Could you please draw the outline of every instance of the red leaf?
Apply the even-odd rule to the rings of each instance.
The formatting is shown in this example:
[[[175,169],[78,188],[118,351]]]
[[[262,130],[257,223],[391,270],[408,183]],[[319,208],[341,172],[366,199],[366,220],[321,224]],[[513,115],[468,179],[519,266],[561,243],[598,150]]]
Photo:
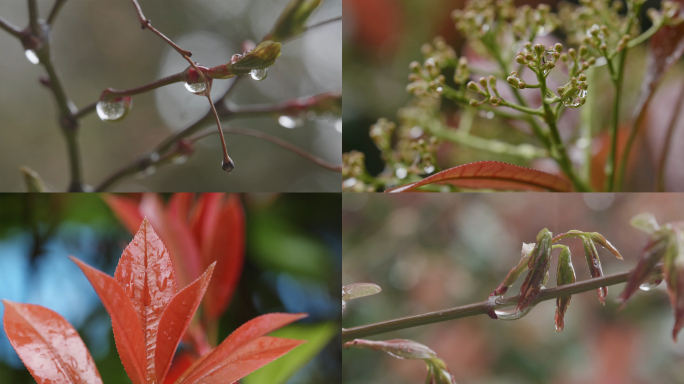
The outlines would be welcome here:
[[[220,211],[215,223],[205,229],[208,233],[208,248],[202,248],[203,259],[217,262],[216,269],[217,275],[221,278],[213,279],[210,284],[204,300],[204,306],[205,314],[210,321],[219,318],[228,305],[238,283],[242,270],[244,260],[245,246],[244,212],[239,199],[236,195],[230,195]]]
[[[208,285],[215,267],[214,262],[201,277],[184,289],[179,292],[171,301],[163,313],[159,322],[159,329],[155,354],[155,363],[157,382],[163,382],[165,376],[170,366],[172,358],[180,341],[182,336],[190,323],[200,303]]]
[[[139,228],[143,218],[138,208],[138,202],[128,198],[115,195],[104,194],[102,198],[109,206],[128,230],[132,233],[136,233]]]
[[[180,350],[174,357],[172,363],[168,372],[162,384],[173,384],[181,375],[184,372],[198,359],[197,355],[193,353],[188,350]]]
[[[137,326],[139,322],[136,310],[128,295],[115,279],[95,269],[88,266],[74,257],[70,257],[81,269],[92,285],[111,317],[116,346],[124,368],[134,384],[141,384],[146,382],[146,358],[145,345],[142,328]]]
[[[3,299],[5,310],[3,319],[5,331],[11,344],[38,384],[63,383],[75,383],[79,384],[102,383],[99,373],[91,356],[82,340],[75,329],[59,314],[47,308],[36,305],[15,303]]]
[[[219,212],[219,208],[220,202],[225,195],[222,193],[205,193],[199,195],[195,207],[195,209],[190,219],[190,227],[199,248],[203,250],[208,249],[211,237],[212,228],[216,223]],[[213,261],[204,258],[210,256],[203,251],[203,263],[207,264]]]
[[[184,222],[188,222],[190,218],[190,214],[194,200],[194,193],[176,193],[171,196],[168,204],[169,214],[177,217],[180,221]]]
[[[221,363],[242,347],[264,335],[307,316],[307,314],[294,314],[274,313],[260,316],[249,321],[241,326],[230,335],[216,348],[210,353],[203,356],[187,371],[179,378],[178,383],[197,383],[203,376]]]
[[[124,251],[117,267],[115,274],[116,281],[124,288],[137,313],[142,330],[145,335],[147,362],[147,383],[156,382],[154,355],[158,325],[161,316],[167,306],[177,292],[173,266],[169,255],[164,245],[145,218],[139,230],[132,241]]]
[[[284,355],[296,347],[306,342],[302,340],[295,340],[271,337],[259,337],[241,348],[229,357],[219,363],[208,368],[200,375],[191,381],[185,380],[181,383],[192,383],[213,384],[232,383],[244,377],[276,359]]]
[[[182,287],[186,286],[198,278],[202,272],[209,265],[202,267],[199,260],[200,252],[187,224],[179,219],[171,213],[167,214],[164,210],[163,203],[158,195],[154,194],[145,194],[140,205],[140,210],[148,219],[165,244],[173,261],[174,269],[177,280],[177,285]]]
[[[529,191],[544,191],[567,192],[571,191],[571,185],[569,181],[563,178],[537,170],[495,161],[482,161],[463,165],[448,169],[428,177],[420,181],[387,190],[386,192],[396,193],[412,190],[421,186],[433,184],[448,184],[463,188]]]

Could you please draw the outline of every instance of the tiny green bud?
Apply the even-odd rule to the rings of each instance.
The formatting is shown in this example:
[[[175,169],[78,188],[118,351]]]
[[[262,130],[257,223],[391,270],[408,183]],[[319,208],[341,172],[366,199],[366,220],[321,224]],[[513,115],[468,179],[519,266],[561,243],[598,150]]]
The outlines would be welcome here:
[[[476,82],[470,81],[467,85],[467,89],[472,90],[470,91],[478,92],[479,94],[480,90]]]
[[[559,43],[558,43],[554,45],[554,51],[558,52],[559,53],[563,51],[563,45]]]
[[[482,77],[478,80],[480,84],[480,85],[484,88],[486,92],[487,88],[487,79],[483,77]]]
[[[578,80],[581,81],[586,81],[587,78],[585,74],[581,74],[578,76]]]

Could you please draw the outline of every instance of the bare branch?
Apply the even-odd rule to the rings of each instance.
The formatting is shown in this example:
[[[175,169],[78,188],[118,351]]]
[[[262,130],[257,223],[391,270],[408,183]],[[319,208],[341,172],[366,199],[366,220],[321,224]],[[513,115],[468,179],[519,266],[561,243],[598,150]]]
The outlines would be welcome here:
[[[52,25],[67,0],[55,0],[55,2],[47,20],[48,25]]]
[[[230,127],[223,128],[223,132],[229,134],[235,134],[254,137],[263,140],[270,142],[294,153],[328,170],[341,173],[341,166],[337,166],[329,163],[324,160],[301,149],[282,139],[258,131],[232,126]],[[202,133],[190,139],[194,142],[211,135],[216,134],[216,132],[209,132],[205,133]]]
[[[22,39],[22,32],[19,28],[0,16],[0,28],[4,30],[13,36],[19,39]]]
[[[192,52],[184,50],[163,34],[152,26],[150,20],[145,17],[139,4],[138,5],[138,0],[131,0],[133,4],[136,9],[142,29],[148,29],[156,34],[166,42],[180,54],[183,56],[192,57]]]
[[[507,298],[499,303],[492,305],[486,301],[423,314],[390,320],[342,330],[342,343],[355,339],[428,324],[461,318],[485,314],[490,310],[494,310],[517,303],[518,296]],[[532,305],[540,302],[574,294],[594,290],[598,288],[626,282],[633,270],[623,272],[547,289],[542,290]]]
[[[37,0],[28,0],[29,16],[29,21],[31,32],[36,36],[42,36],[41,31],[38,20],[38,11]]]

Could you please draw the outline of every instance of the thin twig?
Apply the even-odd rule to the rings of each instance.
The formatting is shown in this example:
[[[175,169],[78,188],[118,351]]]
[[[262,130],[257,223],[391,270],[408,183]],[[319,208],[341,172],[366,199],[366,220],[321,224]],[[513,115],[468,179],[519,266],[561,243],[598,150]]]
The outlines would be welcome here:
[[[684,106],[684,85],[682,85],[679,91],[672,114],[668,127],[666,136],[664,142],[664,147],[659,162],[657,172],[656,190],[663,193],[665,190],[665,170],[667,161],[671,148],[671,143],[675,128],[678,121],[677,117],[681,114],[681,110]]]
[[[35,36],[42,36],[38,20],[38,11],[37,0],[28,0],[29,16],[29,23],[31,31]]]
[[[57,16],[66,2],[68,1],[66,0],[55,0],[55,2],[47,20],[48,25],[52,25],[54,22]]]
[[[0,16],[0,28],[4,30],[8,33],[19,39],[22,39],[22,32],[19,28]]]
[[[159,31],[152,26],[150,20],[145,17],[139,4],[138,5],[138,0],[131,0],[133,4],[136,9],[142,29],[148,29],[156,34],[183,56],[192,57],[192,52],[184,50]]]
[[[223,132],[229,134],[235,134],[254,137],[263,140],[270,142],[294,153],[326,169],[336,172],[341,172],[341,166],[337,166],[329,163],[322,159],[307,152],[280,138],[257,131],[238,127],[231,126],[223,128]],[[209,132],[201,133],[190,139],[194,142],[217,133],[213,131]]]
[[[355,339],[438,322],[485,314],[489,311],[513,305],[518,302],[518,296],[503,299],[494,305],[485,301],[433,312],[385,321],[342,330],[342,343]],[[626,282],[633,270],[623,272],[547,289],[543,289],[532,305],[535,305],[540,302],[583,292],[594,290],[599,288]]]

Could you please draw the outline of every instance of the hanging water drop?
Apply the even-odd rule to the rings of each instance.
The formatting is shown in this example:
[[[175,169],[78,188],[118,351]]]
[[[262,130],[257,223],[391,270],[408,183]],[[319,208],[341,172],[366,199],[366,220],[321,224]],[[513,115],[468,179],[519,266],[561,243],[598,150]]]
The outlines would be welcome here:
[[[188,156],[186,155],[179,155],[181,156],[176,156],[172,158],[172,163],[175,164],[183,164],[188,161]]]
[[[402,167],[403,168],[398,168],[395,172],[396,177],[400,179],[403,179],[407,177],[408,173],[407,169]]]
[[[278,123],[282,126],[289,129],[300,127],[304,124],[304,120],[300,117],[296,117],[285,115],[283,115],[278,118]]]
[[[25,55],[28,60],[33,64],[39,64],[40,62],[39,58],[33,50],[28,49],[28,50],[25,51]]]
[[[257,81],[261,81],[265,79],[266,78],[268,73],[268,68],[263,68],[265,69],[253,69],[250,73],[251,77],[255,80]]]
[[[227,172],[229,173],[233,171],[235,166],[233,161],[229,159],[228,161],[224,160],[222,162],[222,169]]]
[[[650,291],[654,289],[658,286],[661,281],[658,281],[654,282],[648,282],[640,285],[639,288],[640,290],[645,291]]]
[[[132,105],[132,101],[130,97],[125,97],[107,101],[99,101],[96,105],[96,109],[97,113],[101,120],[110,122],[117,121],[123,119]]]
[[[206,83],[202,82],[198,82],[200,83],[194,83],[190,84],[188,83],[184,83],[185,88],[190,92],[197,95],[202,95],[206,89]]]
[[[513,303],[504,305],[504,306],[493,310],[499,320],[516,320],[523,317],[532,310],[536,304],[532,305],[521,311],[517,310],[518,302],[513,302]],[[501,296],[490,296],[487,302],[492,305],[499,305],[504,303],[505,299]]]
[[[578,89],[569,97],[563,99],[563,103],[566,107],[573,108],[577,108],[581,106],[585,103],[587,91],[586,90]]]

